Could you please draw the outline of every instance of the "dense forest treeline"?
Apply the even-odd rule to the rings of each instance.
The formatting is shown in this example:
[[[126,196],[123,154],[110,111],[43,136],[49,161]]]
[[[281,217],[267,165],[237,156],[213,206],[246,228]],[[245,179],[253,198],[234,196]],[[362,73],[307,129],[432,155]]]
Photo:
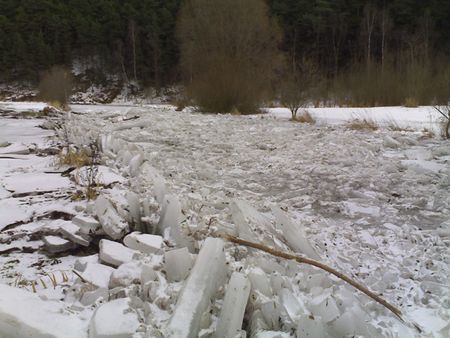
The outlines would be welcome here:
[[[176,38],[177,19],[182,0],[67,0],[0,0],[0,80],[5,81],[20,79],[37,80],[40,72],[54,65],[72,65],[74,61],[94,65],[98,71],[93,73],[100,81],[105,74],[117,74],[125,81],[137,80],[144,85],[160,86],[180,80],[179,63],[179,45]],[[432,78],[436,72],[443,73],[442,66],[447,69],[450,46],[450,0],[274,0],[268,0],[270,14],[277,20],[282,32],[281,48],[285,53],[288,66],[292,72],[302,71],[305,66],[316,69],[322,78],[356,80],[348,78],[348,70],[391,74],[395,69],[407,76],[406,67],[414,67],[414,73],[428,70]],[[386,80],[374,78],[372,82]]]

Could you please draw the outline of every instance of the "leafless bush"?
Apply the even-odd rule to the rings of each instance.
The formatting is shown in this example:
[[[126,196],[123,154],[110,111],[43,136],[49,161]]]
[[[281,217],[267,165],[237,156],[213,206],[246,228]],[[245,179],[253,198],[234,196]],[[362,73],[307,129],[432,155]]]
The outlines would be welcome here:
[[[443,121],[442,125],[443,131],[443,135],[446,139],[450,139],[450,106],[448,105],[446,106],[435,106],[434,108],[442,117]]]
[[[39,93],[38,97],[42,100],[51,104],[57,107],[66,108],[68,104],[72,89],[73,81],[73,77],[71,73],[67,68],[60,66],[54,66],[49,70],[43,73],[40,80],[39,87]]]
[[[186,77],[188,88],[188,95],[193,98],[198,105],[207,112],[230,112],[234,109],[242,113],[252,113],[256,111],[260,103],[270,90],[270,84],[278,58],[278,51],[277,46],[280,35],[276,25],[269,17],[267,6],[263,0],[187,0],[181,10],[177,29],[179,39],[181,43],[181,64]]]

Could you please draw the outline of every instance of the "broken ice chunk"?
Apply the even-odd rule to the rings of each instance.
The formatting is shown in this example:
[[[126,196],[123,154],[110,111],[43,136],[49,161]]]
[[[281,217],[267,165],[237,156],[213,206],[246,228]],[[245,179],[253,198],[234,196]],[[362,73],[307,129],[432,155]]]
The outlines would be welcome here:
[[[141,280],[141,284],[144,285],[149,282],[152,281],[156,280],[157,276],[156,272],[155,271],[152,266],[147,264],[143,264],[142,267],[140,279]]]
[[[111,275],[109,282],[109,287],[112,288],[123,286],[122,287],[128,286],[134,283],[138,283],[140,282],[142,267],[142,263],[138,261],[132,261],[123,264],[118,267]]]
[[[115,269],[111,267],[102,264],[92,263],[88,263],[85,268],[81,275],[85,281],[86,281],[97,287],[102,288],[108,288],[109,283],[111,275]]]
[[[179,297],[175,310],[169,322],[167,329],[169,337],[185,338],[196,338],[199,332],[204,327],[201,327],[202,317],[205,313],[211,300],[219,287],[224,281],[226,273],[225,256],[223,250],[224,243],[221,239],[213,238],[207,238],[203,245],[193,268]]]
[[[291,336],[287,333],[283,332],[269,331],[262,331],[257,333],[252,337],[257,338],[290,338]]]
[[[109,299],[109,290],[106,288],[97,288],[96,290],[84,292],[80,300],[80,303],[85,306],[88,306],[94,304],[97,300],[101,298],[106,301],[110,300]]]
[[[137,251],[130,249],[119,243],[110,240],[102,239],[99,244],[99,257],[101,261],[110,265],[115,266],[119,266],[124,263],[129,262],[133,260],[133,256]]]
[[[309,304],[309,307],[314,316],[320,316],[325,323],[327,323],[337,318],[340,314],[339,310],[333,297],[326,292],[322,294],[313,298]]]
[[[281,290],[278,295],[280,303],[284,308],[286,312],[294,323],[300,316],[306,314],[310,314],[302,300],[294,296],[290,290],[285,288]]]
[[[81,257],[77,259],[76,260],[74,264],[74,269],[80,272],[82,272],[85,270],[88,263],[100,263],[98,258],[98,254],[95,254],[93,255]]]
[[[153,188],[154,196],[156,199],[158,203],[162,204],[165,196],[167,192],[166,183],[165,179],[161,176],[157,170],[148,163],[150,162],[145,162],[141,167],[142,176],[150,178],[148,179],[153,182]]]
[[[99,222],[95,219],[93,217],[87,216],[77,215],[79,216],[75,216],[72,220],[72,222],[80,228],[79,232],[86,234],[90,234],[95,233],[100,226]]]
[[[95,203],[95,211],[101,225],[106,234],[113,239],[121,239],[128,230],[128,225],[119,215],[116,209],[111,202],[104,197],[99,195]]]
[[[281,229],[286,240],[288,244],[294,251],[303,253],[311,259],[320,260],[319,256],[311,245],[308,239],[306,238],[305,233],[303,228],[300,224],[294,225],[286,212],[277,207],[273,207],[272,211],[274,215],[277,226]]]
[[[330,324],[331,326],[332,332],[340,336],[357,336],[372,337],[378,335],[374,327],[369,325],[370,319],[365,311],[355,302],[348,309],[348,310]]]
[[[135,177],[139,175],[140,171],[140,168],[144,160],[144,158],[142,154],[137,154],[130,160],[129,167],[129,173],[131,177]]]
[[[66,251],[74,248],[75,247],[74,243],[71,242],[60,237],[54,236],[44,236],[43,239],[44,245],[45,243],[45,248],[48,252],[53,253],[58,253]]]
[[[193,250],[193,243],[191,239],[186,237],[182,232],[180,226],[182,220],[181,205],[177,197],[173,195],[166,195],[163,204],[161,213],[161,217],[159,222],[158,227],[160,233],[169,233],[171,238],[173,238],[178,247],[187,247],[191,253]]]
[[[128,201],[129,219],[129,223],[133,224],[135,227],[135,229],[142,230],[141,227],[141,219],[140,204],[139,197],[136,193],[129,191],[128,191],[126,195],[127,203]]]
[[[279,304],[277,304],[277,302],[273,300],[269,300],[261,304],[261,311],[266,323],[268,323],[269,327],[272,329],[279,329],[279,321],[281,317],[280,308]]]
[[[132,249],[137,250],[143,253],[156,253],[161,250],[164,244],[162,237],[157,235],[143,234],[139,232],[134,232],[129,234],[125,237],[123,241],[126,246]]]
[[[89,236],[85,235],[80,232],[80,227],[70,222],[65,222],[60,224],[59,230],[60,234],[65,238],[77,244],[79,244],[83,246],[89,246],[90,242],[90,240]]]
[[[265,230],[269,231],[274,232],[272,224],[268,218],[257,210],[252,206],[246,202],[242,200],[233,200],[230,206],[233,223],[234,223],[237,229],[239,237],[249,240],[253,240],[254,236],[252,227],[258,227]]]
[[[226,292],[214,337],[219,338],[235,337],[240,332],[249,295],[251,286],[249,281],[246,276],[238,272],[234,272],[231,277]]]
[[[298,325],[296,335],[297,338],[309,337],[314,338],[319,337],[324,338],[329,337],[327,330],[322,321],[311,316],[304,315],[297,321]]]
[[[249,273],[248,276],[251,282],[252,288],[252,292],[258,291],[259,292],[268,297],[271,297],[273,295],[269,280],[263,270],[259,268],[252,268]]]
[[[121,299],[117,299],[104,304],[97,309],[91,319],[89,326],[89,338],[131,338],[138,328],[140,324],[139,322],[137,313],[129,307],[130,298],[123,298]]]
[[[185,279],[188,275],[191,269],[194,262],[187,248],[182,248],[165,252],[164,256],[165,264],[165,269],[167,277],[170,282],[177,281],[181,281]]]

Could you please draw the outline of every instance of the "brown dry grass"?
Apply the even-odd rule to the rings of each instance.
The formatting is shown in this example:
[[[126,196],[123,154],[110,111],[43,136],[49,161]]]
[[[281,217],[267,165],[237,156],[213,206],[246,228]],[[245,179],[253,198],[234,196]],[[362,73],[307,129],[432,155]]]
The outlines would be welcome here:
[[[69,150],[61,152],[58,159],[60,165],[74,166],[78,168],[92,164],[91,163],[91,157],[88,151],[87,150],[79,149],[69,149]]]
[[[349,128],[353,130],[370,130],[374,131],[379,129],[379,127],[376,123],[376,122],[368,118],[363,118],[365,119],[355,119],[349,122],[347,126]]]
[[[405,100],[405,102],[403,104],[404,107],[413,108],[417,108],[419,104],[417,99],[412,97],[407,97]]]

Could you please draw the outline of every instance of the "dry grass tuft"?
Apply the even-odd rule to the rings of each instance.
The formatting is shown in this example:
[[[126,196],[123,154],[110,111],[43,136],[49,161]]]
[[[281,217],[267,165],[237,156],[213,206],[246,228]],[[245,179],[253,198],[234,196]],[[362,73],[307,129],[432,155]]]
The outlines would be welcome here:
[[[379,129],[379,127],[376,123],[376,122],[368,118],[363,118],[365,119],[355,119],[349,122],[347,126],[351,129],[354,130],[370,130],[374,131]]]
[[[237,116],[242,115],[240,111],[235,107],[233,107],[230,112],[231,115],[235,115]]]
[[[435,134],[433,130],[426,128],[424,128],[421,130],[422,134],[420,138],[423,139],[431,139],[435,137]]]
[[[413,108],[417,108],[419,104],[418,100],[415,98],[411,97],[407,97],[405,100],[405,102],[403,104],[404,107]]]
[[[59,156],[59,165],[63,165],[74,166],[78,168],[80,168],[84,166],[91,165],[91,157],[88,151],[83,149],[77,149],[69,148],[68,150],[64,151],[63,150]]]
[[[393,120],[391,120],[388,125],[387,128],[392,131],[405,132],[412,132],[415,130],[409,127],[403,127],[398,125],[398,123]]]
[[[304,111],[302,114],[295,116],[296,117],[290,120],[301,123],[315,124],[316,122],[316,121],[311,115],[309,112],[310,111]]]
[[[53,287],[54,289],[58,286],[68,286],[69,278],[65,271],[57,270],[59,271],[46,273],[44,276],[35,280],[29,280],[24,278],[22,274],[18,273],[15,279],[11,284],[13,287],[23,288],[33,292],[33,293],[37,293],[38,288],[40,285],[43,289],[47,289],[48,287],[44,280],[44,279],[48,279]],[[58,277],[60,274],[61,278]]]

